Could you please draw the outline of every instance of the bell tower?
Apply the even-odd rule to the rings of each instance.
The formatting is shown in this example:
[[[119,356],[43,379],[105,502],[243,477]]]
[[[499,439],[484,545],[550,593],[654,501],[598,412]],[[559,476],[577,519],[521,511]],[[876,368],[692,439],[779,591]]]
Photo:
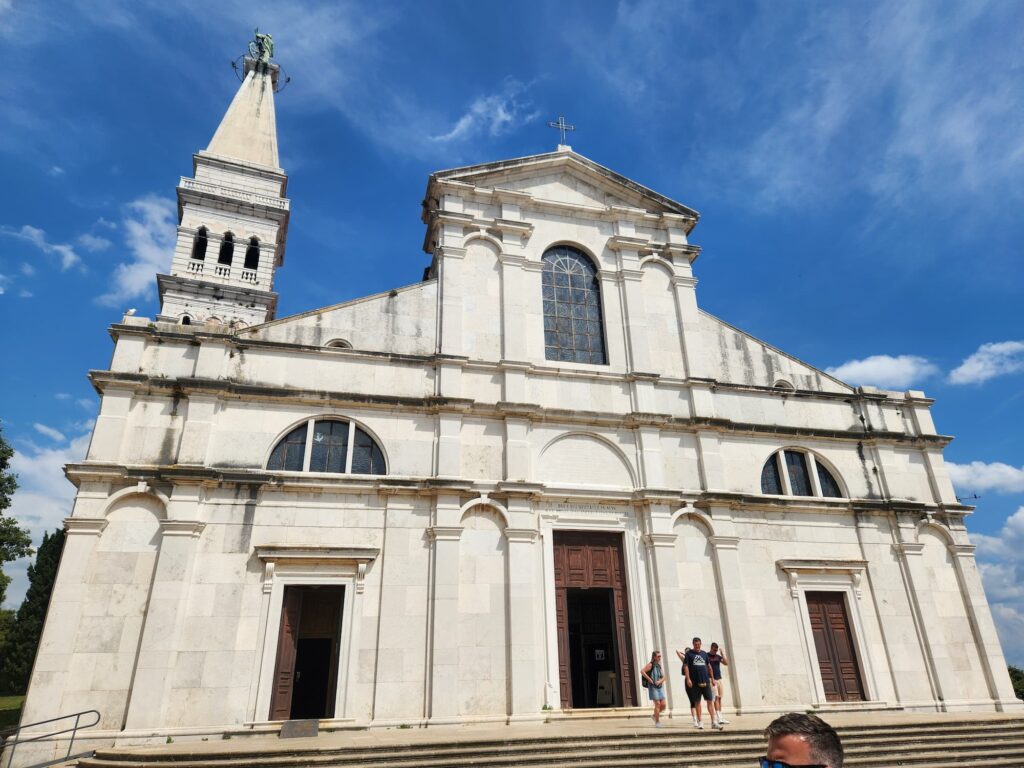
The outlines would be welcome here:
[[[272,37],[258,32],[243,60],[242,83],[207,148],[193,155],[193,177],[182,177],[177,188],[179,222],[175,250],[169,275],[157,275],[161,307],[157,320],[185,324],[215,323],[241,328],[271,320],[275,316],[277,295],[273,290],[275,270],[283,264],[290,208],[286,194],[287,176],[279,164],[274,101],[281,69],[273,60]]]

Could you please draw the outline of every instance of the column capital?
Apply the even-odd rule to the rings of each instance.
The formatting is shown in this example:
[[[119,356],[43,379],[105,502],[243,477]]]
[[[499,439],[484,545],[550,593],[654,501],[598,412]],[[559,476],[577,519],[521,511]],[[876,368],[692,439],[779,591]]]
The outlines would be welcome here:
[[[533,543],[539,538],[540,532],[534,529],[526,529],[506,528],[504,532],[505,536],[509,543]]]
[[[435,541],[458,541],[464,528],[460,527],[431,526],[426,530],[431,539]]]
[[[198,538],[204,529],[205,523],[193,520],[161,520],[160,527],[163,536],[180,536]]]
[[[81,518],[69,517],[64,520],[64,529],[68,535],[98,535],[104,530],[109,522],[104,518]]]
[[[715,535],[709,537],[709,541],[716,550],[738,550],[738,546],[740,539],[738,536],[731,536]]]

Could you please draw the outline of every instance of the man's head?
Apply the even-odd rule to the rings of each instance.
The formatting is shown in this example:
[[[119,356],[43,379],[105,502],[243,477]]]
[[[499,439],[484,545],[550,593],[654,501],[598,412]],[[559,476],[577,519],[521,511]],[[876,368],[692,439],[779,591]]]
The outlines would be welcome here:
[[[701,639],[698,637],[694,637],[692,640],[692,646],[693,650],[697,651],[701,651]]]
[[[718,652],[719,646],[716,642],[712,642],[710,646],[710,652],[714,654]]]
[[[778,717],[765,729],[765,735],[768,739],[767,759],[770,766],[775,761],[796,768],[800,766],[820,766],[824,768],[843,768],[843,750],[839,737],[833,728],[817,716],[798,713],[790,713]]]

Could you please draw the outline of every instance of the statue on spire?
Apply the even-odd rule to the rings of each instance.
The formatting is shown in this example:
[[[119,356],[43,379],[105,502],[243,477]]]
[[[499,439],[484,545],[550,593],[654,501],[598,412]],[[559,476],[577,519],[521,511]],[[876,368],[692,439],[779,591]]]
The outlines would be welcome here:
[[[260,33],[257,27],[254,32],[255,39],[249,43],[248,47],[250,55],[256,61],[264,64],[268,64],[273,56],[274,48],[273,40],[271,35]]]

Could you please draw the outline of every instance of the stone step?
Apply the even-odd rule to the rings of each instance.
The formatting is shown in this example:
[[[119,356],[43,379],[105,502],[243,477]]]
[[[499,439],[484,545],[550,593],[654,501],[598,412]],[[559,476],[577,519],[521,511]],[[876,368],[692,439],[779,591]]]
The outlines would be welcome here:
[[[80,768],[294,768],[382,768],[394,764],[404,768],[563,768],[634,768],[637,764],[668,768],[749,768],[765,750],[761,728],[731,724],[722,732],[692,729],[686,720],[675,719],[667,729],[657,730],[648,722],[613,733],[568,733],[558,737],[558,724],[551,724],[552,734],[516,736],[514,727],[496,737],[458,740],[440,730],[434,742],[421,731],[407,739],[394,730],[380,732],[380,744],[366,743],[366,731],[362,732],[362,743],[345,744],[335,737],[330,745],[308,741],[294,746],[265,738],[259,748],[247,741],[221,745],[186,743],[166,748],[102,749],[94,757],[79,761]],[[868,768],[889,768],[894,765],[934,768],[984,766],[1003,768],[1024,766],[1024,719],[1010,718],[938,720],[849,724],[838,728],[847,752],[847,765]]]
[[[100,750],[92,762],[83,762],[83,766],[143,761],[152,765],[172,763],[179,768],[206,766],[226,760],[251,759],[268,766],[286,766],[300,758],[309,764],[372,762],[407,762],[430,757],[486,757],[512,752],[522,757],[536,753],[549,754],[598,749],[643,752],[653,744],[659,749],[689,750],[704,749],[713,743],[718,748],[740,749],[763,744],[763,737],[759,730],[713,732],[692,730],[663,732],[652,729],[634,736],[620,737],[557,738],[404,745],[391,746],[385,751],[375,747],[345,747],[332,749],[255,751],[234,749],[229,752],[192,752],[185,746],[162,753],[142,754],[134,751]],[[965,734],[944,728],[939,732],[933,726],[926,728],[898,729],[898,743],[934,747],[939,745],[958,746],[963,743]],[[1011,742],[1021,736],[1020,726],[1008,726],[1004,723],[973,724],[969,730],[971,743]],[[850,751],[860,747],[891,747],[897,732],[889,727],[881,731],[842,733],[844,743]]]

